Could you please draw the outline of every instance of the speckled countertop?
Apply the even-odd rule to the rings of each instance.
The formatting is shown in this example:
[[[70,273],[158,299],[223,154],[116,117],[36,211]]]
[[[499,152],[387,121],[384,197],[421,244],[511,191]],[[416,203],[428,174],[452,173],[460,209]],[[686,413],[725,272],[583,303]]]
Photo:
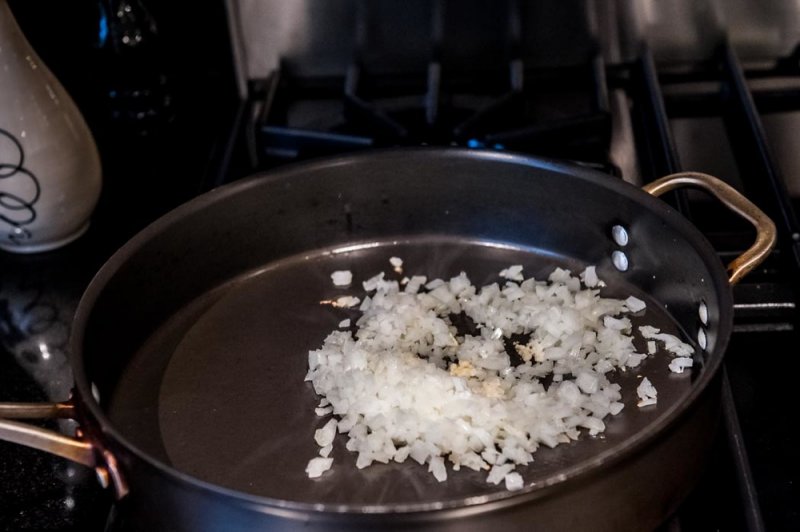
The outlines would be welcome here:
[[[86,253],[90,243],[97,235],[93,233],[73,245],[59,251],[37,256],[19,256],[4,254],[0,257],[0,335],[0,401],[34,402],[39,401],[59,401],[67,398],[72,384],[67,345],[71,320],[80,295],[102,259],[99,249],[92,253]],[[45,453],[0,441],[0,530],[102,530],[108,510],[109,498],[98,486],[91,470]],[[59,429],[54,423],[48,423],[49,428]]]

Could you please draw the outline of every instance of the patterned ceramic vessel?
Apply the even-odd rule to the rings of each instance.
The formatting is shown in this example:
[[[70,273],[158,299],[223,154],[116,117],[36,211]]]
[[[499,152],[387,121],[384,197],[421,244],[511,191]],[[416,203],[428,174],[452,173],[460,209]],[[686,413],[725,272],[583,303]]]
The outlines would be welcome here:
[[[67,244],[82,235],[88,227],[90,217],[99,197],[102,182],[100,160],[95,142],[78,108],[63,87],[34,51],[20,29],[6,1],[0,0],[0,249],[13,252],[28,253],[50,250]]]

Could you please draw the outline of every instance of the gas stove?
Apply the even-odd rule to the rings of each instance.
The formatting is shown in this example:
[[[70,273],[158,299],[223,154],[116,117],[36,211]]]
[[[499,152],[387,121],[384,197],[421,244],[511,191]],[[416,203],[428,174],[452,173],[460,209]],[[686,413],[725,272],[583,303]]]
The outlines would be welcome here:
[[[531,5],[508,1],[484,20],[492,35],[484,49],[464,42],[470,32],[448,16],[447,1],[415,3],[407,19],[425,15],[424,30],[414,29],[411,35],[391,35],[377,22],[387,15],[365,2],[354,4],[346,53],[318,68],[288,52],[271,62],[247,56],[248,72],[235,74],[216,51],[216,62],[199,70],[206,78],[184,69],[170,70],[176,105],[169,119],[144,135],[128,121],[116,122],[88,97],[94,89],[61,62],[52,40],[41,35],[41,46],[51,46],[52,68],[74,92],[96,134],[104,163],[106,188],[88,234],[61,250],[35,256],[0,255],[1,401],[36,401],[65,399],[72,379],[66,359],[70,322],[82,290],[106,258],[139,229],[172,207],[208,189],[294,161],[380,147],[428,145],[511,151],[572,161],[639,186],[677,170],[695,170],[714,174],[744,193],[776,222],[780,242],[767,261],[734,288],[735,328],[725,362],[723,418],[712,459],[699,484],[662,530],[733,530],[798,529],[797,460],[788,421],[799,334],[800,226],[796,217],[800,187],[795,175],[800,159],[792,149],[800,108],[800,53],[790,50],[756,62],[742,55],[742,45],[719,37],[697,57],[668,57],[659,46],[637,43],[627,54],[613,53],[604,43],[581,38],[553,62],[542,49],[531,55],[531,42],[543,47],[547,36],[532,37]],[[98,488],[90,471],[32,450],[0,443],[0,529],[101,530],[114,525],[111,495]],[[682,191],[664,197],[705,234],[725,264],[741,253],[753,240],[752,228],[701,193]],[[215,28],[218,43],[233,41],[233,55],[242,61],[237,43],[208,13],[193,28]],[[177,13],[153,13],[173,22],[173,49],[184,47],[192,32],[179,29]],[[393,40],[421,54],[376,54],[374,46]],[[255,8],[247,1],[226,6],[233,20]],[[567,13],[552,7],[547,16],[566,18]],[[766,360],[782,364],[778,372]],[[28,27],[37,27],[31,13]]]

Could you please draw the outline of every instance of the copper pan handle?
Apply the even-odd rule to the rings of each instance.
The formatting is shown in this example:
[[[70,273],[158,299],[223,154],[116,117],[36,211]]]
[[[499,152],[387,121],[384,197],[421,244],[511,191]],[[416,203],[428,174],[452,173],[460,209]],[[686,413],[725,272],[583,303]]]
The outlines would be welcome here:
[[[107,487],[113,483],[115,493],[119,499],[127,493],[127,486],[119,473],[116,460],[110,452],[100,448],[84,437],[80,430],[76,431],[76,437],[68,437],[57,432],[12,420],[21,419],[75,419],[75,408],[71,401],[59,403],[0,403],[0,440],[22,445],[44,451],[73,461],[94,469],[101,485]]]
[[[0,403],[0,420],[9,419],[51,419],[55,418],[68,419],[74,419],[75,415],[75,411],[74,406],[70,401],[59,403]]]
[[[642,187],[645,192],[658,196],[680,187],[688,186],[700,188],[710,193],[731,210],[750,222],[756,229],[756,241],[752,246],[728,265],[729,281],[731,285],[738,283],[743,277],[762,262],[769,254],[776,242],[776,227],[770,218],[756,206],[732,187],[719,179],[704,173],[694,172],[680,172],[663,177]]]

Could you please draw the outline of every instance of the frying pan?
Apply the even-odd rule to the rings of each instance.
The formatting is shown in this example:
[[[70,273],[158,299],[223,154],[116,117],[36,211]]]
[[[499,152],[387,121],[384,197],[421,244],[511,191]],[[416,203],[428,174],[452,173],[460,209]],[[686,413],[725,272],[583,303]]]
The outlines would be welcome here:
[[[119,529],[212,530],[376,529],[485,530],[498,526],[522,530],[629,530],[654,528],[674,510],[702,472],[720,413],[720,365],[733,327],[731,286],[762,260],[774,245],[775,227],[767,217],[734,190],[713,177],[695,173],[674,174],[640,189],[615,178],[575,165],[507,153],[452,149],[397,149],[324,159],[285,167],[227,185],[196,198],[156,221],[119,250],[101,269],[79,302],[71,340],[75,387],[72,399],[56,405],[0,405],[0,438],[44,449],[88,465],[117,494]],[[357,471],[354,457],[336,440],[334,468],[318,479],[307,479],[304,466],[317,452],[312,433],[324,422],[313,413],[318,400],[305,378],[308,349],[316,349],[341,320],[356,314],[318,303],[350,292],[331,285],[330,272],[351,269],[356,284],[387,268],[391,256],[403,257],[406,273],[447,278],[465,270],[476,285],[497,281],[497,272],[511,264],[524,264],[526,274],[543,277],[557,265],[577,272],[592,264],[607,284],[604,296],[634,295],[648,302],[647,321],[695,345],[695,368],[678,376],[667,371],[668,355],[660,352],[635,370],[619,375],[626,405],[622,413],[608,419],[604,435],[535,452],[533,464],[520,468],[526,486],[516,493],[485,483],[485,474],[462,469],[440,484],[417,463],[378,465]],[[756,226],[756,244],[725,269],[706,240],[694,227],[655,196],[682,185],[704,188]],[[8,419],[46,416],[75,418],[81,427],[74,439]],[[656,407],[636,408],[634,388],[645,374],[660,391]]]

